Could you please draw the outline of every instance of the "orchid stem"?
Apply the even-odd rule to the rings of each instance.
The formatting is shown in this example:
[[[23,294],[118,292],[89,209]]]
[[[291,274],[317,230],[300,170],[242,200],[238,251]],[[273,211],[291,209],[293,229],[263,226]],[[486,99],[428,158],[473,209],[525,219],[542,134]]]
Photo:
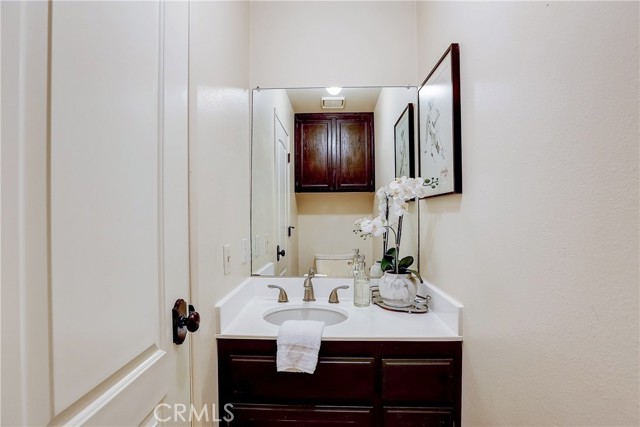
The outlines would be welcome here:
[[[397,231],[395,234],[396,249],[395,258],[395,269],[397,275],[399,272],[399,266],[400,258],[399,253],[401,237],[402,225],[403,217],[402,215],[398,217],[398,226]]]

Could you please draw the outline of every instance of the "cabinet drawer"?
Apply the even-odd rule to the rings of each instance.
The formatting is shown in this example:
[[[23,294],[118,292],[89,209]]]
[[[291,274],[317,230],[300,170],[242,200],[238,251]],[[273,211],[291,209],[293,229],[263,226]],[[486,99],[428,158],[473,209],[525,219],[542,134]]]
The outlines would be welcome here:
[[[395,407],[393,408],[384,408],[383,413],[384,427],[453,427],[453,416],[450,410],[435,408],[407,408]]]
[[[249,427],[280,427],[284,425],[295,427],[299,426],[310,427],[369,427],[373,425],[373,407],[349,407],[315,406],[267,405],[235,404],[230,410],[233,415],[233,420],[227,424],[228,426]]]
[[[283,372],[277,372],[275,356],[256,356],[230,355],[228,363],[228,379],[230,387],[230,401],[263,403],[268,402],[305,402],[320,403],[366,401],[373,399],[375,388],[374,358],[350,358],[320,357],[314,374]]]
[[[455,396],[454,377],[455,372],[453,359],[394,359],[382,358],[382,399],[386,402],[415,402],[424,405],[453,405]]]

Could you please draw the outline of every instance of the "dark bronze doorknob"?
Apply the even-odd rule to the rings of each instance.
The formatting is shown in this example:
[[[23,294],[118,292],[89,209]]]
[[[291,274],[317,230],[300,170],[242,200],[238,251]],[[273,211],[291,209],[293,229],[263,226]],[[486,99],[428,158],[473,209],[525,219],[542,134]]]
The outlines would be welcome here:
[[[277,256],[277,261],[280,261],[280,258],[285,256],[285,251],[284,249],[280,250],[280,246],[278,244],[277,248],[277,252],[276,250]]]
[[[194,309],[193,305],[189,305],[189,314],[186,319],[185,322],[187,328],[189,332],[196,332],[199,328],[200,320],[200,316],[198,312]]]
[[[186,301],[182,299],[177,299],[172,310],[173,332],[173,342],[178,345],[182,344],[186,338],[187,332],[195,332],[199,329],[200,317],[199,313],[195,309],[193,305],[187,305]]]

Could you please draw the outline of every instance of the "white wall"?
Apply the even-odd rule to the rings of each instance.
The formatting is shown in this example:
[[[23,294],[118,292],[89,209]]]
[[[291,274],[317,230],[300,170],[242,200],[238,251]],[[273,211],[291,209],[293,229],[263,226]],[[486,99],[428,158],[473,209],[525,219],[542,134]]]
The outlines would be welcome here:
[[[421,204],[421,256],[428,280],[464,302],[463,422],[465,426],[638,426],[639,247],[638,230],[639,60],[638,3],[588,2],[475,3],[421,2],[418,6],[418,72],[423,78],[451,42],[460,42],[464,195],[429,199]]]
[[[201,326],[198,332],[190,335],[193,347],[193,387],[194,403],[198,409],[204,403],[209,405],[216,402],[217,384],[215,346],[214,304],[250,274],[250,263],[242,264],[240,254],[241,238],[250,239],[249,220],[250,157],[249,120],[249,4],[245,2],[191,2],[190,57],[190,149],[192,300],[201,314]],[[231,244],[231,274],[223,275],[223,244]]]
[[[363,2],[300,1],[280,2],[263,2],[252,2],[251,73],[251,87],[318,87],[334,85],[349,86],[384,86],[416,84],[416,36],[415,1]]]
[[[395,178],[395,154],[394,131],[395,124],[406,107],[411,102],[414,106],[414,117],[417,117],[417,91],[416,87],[408,87],[406,88],[383,88],[380,93],[374,112],[375,136],[375,175],[376,179],[375,186],[376,189],[387,184]]]

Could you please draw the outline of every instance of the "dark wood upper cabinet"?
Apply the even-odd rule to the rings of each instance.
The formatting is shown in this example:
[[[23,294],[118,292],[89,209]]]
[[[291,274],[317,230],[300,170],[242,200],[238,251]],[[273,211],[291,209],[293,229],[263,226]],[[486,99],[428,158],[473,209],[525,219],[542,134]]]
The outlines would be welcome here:
[[[295,192],[374,192],[374,148],[373,113],[315,113],[313,114],[295,114]]]

